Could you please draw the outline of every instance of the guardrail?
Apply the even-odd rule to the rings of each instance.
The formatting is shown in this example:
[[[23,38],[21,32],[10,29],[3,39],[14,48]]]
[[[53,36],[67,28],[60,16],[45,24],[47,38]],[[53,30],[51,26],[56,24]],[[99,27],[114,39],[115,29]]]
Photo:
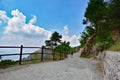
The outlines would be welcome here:
[[[23,60],[22,60],[22,55],[35,54],[41,54],[40,62],[41,61],[42,63],[43,59],[43,56],[44,52],[43,54],[44,49],[48,49],[50,48],[45,48],[44,46],[40,47],[25,47],[22,45],[20,46],[0,46],[0,48],[5,48],[3,49],[8,48],[13,48],[11,49],[16,48],[20,49],[20,53],[10,54],[0,54],[0,56],[10,56],[19,55],[19,65],[21,65]],[[39,53],[23,53],[23,49],[26,48],[37,48],[41,49],[41,52]],[[54,57],[55,53],[53,52],[53,61],[54,59]],[[28,60],[24,60],[25,61],[30,61]],[[33,60],[37,60],[39,59],[35,59]],[[52,51],[55,51],[53,50],[51,49]]]

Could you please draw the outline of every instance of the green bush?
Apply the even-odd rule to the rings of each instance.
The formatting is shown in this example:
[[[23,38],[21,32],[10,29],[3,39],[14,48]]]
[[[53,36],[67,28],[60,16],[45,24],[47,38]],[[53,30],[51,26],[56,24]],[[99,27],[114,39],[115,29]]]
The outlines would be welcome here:
[[[34,54],[33,58],[30,60],[34,63],[35,62],[39,62],[41,60],[37,60],[41,57],[40,56],[39,54]]]
[[[17,61],[7,60],[4,60],[0,61],[0,66],[5,66],[14,65],[18,63]]]
[[[117,42],[111,46],[108,50],[113,51],[120,51],[120,42]]]

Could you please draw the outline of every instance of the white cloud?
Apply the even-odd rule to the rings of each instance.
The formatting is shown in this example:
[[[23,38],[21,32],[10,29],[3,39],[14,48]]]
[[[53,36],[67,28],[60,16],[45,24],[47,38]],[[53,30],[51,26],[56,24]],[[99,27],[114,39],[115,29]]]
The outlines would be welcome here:
[[[36,16],[32,16],[34,17],[29,21],[28,25],[26,22],[26,16],[21,12],[17,9],[16,10],[12,10],[11,15],[14,17],[10,18],[10,21],[9,19],[8,24],[5,29],[4,33],[7,34],[12,34],[19,33],[16,35],[21,35],[21,33],[24,33],[24,35],[30,35],[41,36],[48,37],[46,38],[50,37],[51,33],[50,31],[46,30],[43,28],[42,28],[39,26],[34,25],[36,21],[37,17],[36,19]]]
[[[39,27],[41,26],[36,26],[35,23],[37,19],[36,15],[35,17],[34,15],[33,18],[28,21],[30,23],[26,23],[26,16],[21,12],[17,9],[16,10],[12,10],[11,13],[12,17],[11,18],[7,17],[6,12],[4,10],[2,14],[4,13],[4,17],[5,15],[7,19],[8,18],[10,19],[6,20],[7,25],[6,26],[4,32],[4,36],[0,38],[0,42],[3,42],[3,44],[8,44],[6,43],[10,44],[14,44],[14,45],[18,44],[33,45],[37,45],[41,44],[41,46],[44,42],[44,40],[49,39],[50,35],[51,37],[52,32],[44,29],[45,28]],[[1,20],[5,20],[5,18],[0,18]]]
[[[0,42],[0,44],[3,45],[14,45],[21,46],[19,45],[30,46],[40,46],[44,44],[44,38],[36,38],[38,37],[34,38],[30,38],[19,35],[12,35],[8,36],[10,35],[6,35],[1,38],[0,39],[1,44]]]
[[[71,36],[63,35],[62,41],[69,41],[71,46],[76,47],[74,46],[79,46],[80,44],[78,38],[79,40],[79,37],[75,35]]]
[[[69,32],[68,27],[66,24],[64,27],[64,34],[67,35],[68,35]]]
[[[79,46],[80,44],[78,38],[79,40],[79,36],[75,35],[75,34],[71,36],[68,36],[69,30],[67,25],[66,25],[63,27],[64,31],[64,35],[62,37],[62,41],[69,41],[71,46],[75,47],[73,46]]]
[[[29,24],[35,24],[37,19],[37,18],[34,14],[33,18],[29,21]]]
[[[5,11],[1,11],[0,9],[0,22],[2,21],[7,24],[5,27],[4,34],[1,38],[0,36],[0,42],[1,42],[0,44],[3,45],[21,45],[21,44],[25,45],[29,46],[27,45],[34,46],[39,46],[43,45],[45,40],[49,39],[52,33],[51,31],[46,30],[43,28],[39,26],[35,25],[36,21],[37,21],[37,17],[36,16],[32,16],[34,17],[27,22],[29,23],[26,23],[26,16],[21,12],[17,9],[16,10],[12,10],[11,13],[12,17],[11,18],[7,16],[6,12]],[[65,41],[65,40],[70,42],[71,44],[69,45],[74,46],[78,46],[79,44],[79,40],[78,42],[79,37],[77,35],[69,36],[68,37],[69,30],[67,25],[65,25],[63,31],[64,29],[64,32],[62,40]]]
[[[19,32],[21,32],[21,27],[25,25],[26,17],[27,16],[24,16],[22,12],[20,12],[17,8],[16,10],[12,10],[11,14],[13,17],[9,19],[8,23],[7,24],[6,28],[4,32],[5,34],[9,34]]]
[[[41,36],[39,35],[49,37],[51,36],[51,32],[47,30],[45,30],[45,29],[38,26],[37,26],[30,24],[25,24],[22,28],[21,30],[25,33],[30,34],[37,35]]]
[[[5,11],[0,10],[0,18],[1,24],[2,22],[7,23],[9,19],[9,17],[7,17],[7,15]]]

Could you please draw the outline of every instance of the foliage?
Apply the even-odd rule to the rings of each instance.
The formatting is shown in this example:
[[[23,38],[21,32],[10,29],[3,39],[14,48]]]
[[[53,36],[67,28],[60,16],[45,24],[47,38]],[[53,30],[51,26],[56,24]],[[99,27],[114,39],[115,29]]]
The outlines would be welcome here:
[[[89,36],[93,35],[95,32],[95,30],[94,26],[86,26],[86,31],[88,35]]]
[[[83,46],[83,42],[85,46],[87,43],[87,39],[88,41],[90,37],[94,35],[95,35],[95,40],[93,45],[100,42],[100,43],[104,44],[105,46],[107,45],[110,44],[111,44],[112,40],[111,33],[110,35],[110,30],[109,26],[110,26],[108,22],[108,17],[109,19],[108,12],[110,12],[110,9],[108,7],[108,3],[106,2],[103,1],[105,0],[90,0],[90,3],[89,1],[88,6],[85,13],[86,20],[83,20],[83,23],[86,24],[87,24],[89,20],[90,26],[86,26],[86,31],[82,33],[85,33],[83,34],[82,34],[81,38],[82,38],[80,42]],[[87,37],[86,35],[87,33]],[[107,44],[105,45],[105,43]]]
[[[105,5],[104,0],[90,0],[90,3],[89,1],[88,6],[86,10],[85,15],[84,15],[87,19],[88,20],[92,23],[96,24],[97,22],[104,19],[104,15],[103,17],[104,13],[104,9],[106,8]]]
[[[61,39],[62,37],[59,33],[55,31],[52,35],[51,34],[50,40],[46,40],[45,42],[46,46],[57,46],[59,42],[60,43],[61,43]]]
[[[71,48],[70,46],[70,42],[67,42],[65,41],[61,43],[61,44],[56,47],[57,54],[58,53],[66,53],[70,52]]]
[[[46,46],[51,46],[51,40],[46,40],[45,42]]]
[[[109,18],[108,16],[109,19],[109,22],[113,30],[113,28],[115,28],[120,29],[120,0],[111,0],[110,4],[109,2],[108,13]]]
[[[60,40],[62,37],[59,33],[55,31],[50,38],[51,41],[53,41],[53,45],[57,45],[57,42],[59,42],[60,44],[61,40]]]
[[[96,44],[99,44],[100,42],[100,46],[97,48],[102,47],[103,49],[104,50],[112,46],[113,41],[112,40],[112,36],[111,35],[106,33],[107,34],[103,34],[103,36],[98,36],[97,34],[96,38],[97,42]]]
[[[91,52],[92,47],[96,46],[95,47],[95,48],[102,51],[106,49],[107,49],[112,46],[113,42],[111,33],[113,29],[117,29],[120,30],[120,14],[119,16],[120,12],[120,0],[109,0],[105,2],[104,0],[90,0],[89,4],[88,2],[88,7],[86,9],[85,16],[84,14],[85,18],[83,21],[83,24],[87,24],[87,25],[84,32],[82,32],[80,43],[81,43],[81,47],[85,47],[84,48],[83,54],[87,55],[86,54],[87,51],[87,54]]]
[[[34,54],[33,58],[30,60],[33,62],[38,62],[41,61],[37,59],[40,59],[40,55],[38,54]]]
[[[88,34],[86,32],[82,32],[80,43],[81,43],[81,47],[84,47],[86,43],[88,38]]]
[[[71,47],[70,52],[74,53],[79,51],[80,50],[80,46],[75,46],[77,47]]]
[[[59,45],[56,47],[56,51],[58,55],[59,54],[60,55],[60,59],[63,58],[66,58],[67,57],[67,53],[68,55],[72,50],[72,48],[70,46],[70,42],[67,42],[65,41],[63,42]],[[64,56],[65,57],[63,57],[63,56]]]
[[[120,42],[117,42],[108,49],[106,50],[115,51],[120,51]]]
[[[9,67],[9,66],[18,64],[18,61],[6,60],[1,60],[0,63],[0,68],[4,68]]]

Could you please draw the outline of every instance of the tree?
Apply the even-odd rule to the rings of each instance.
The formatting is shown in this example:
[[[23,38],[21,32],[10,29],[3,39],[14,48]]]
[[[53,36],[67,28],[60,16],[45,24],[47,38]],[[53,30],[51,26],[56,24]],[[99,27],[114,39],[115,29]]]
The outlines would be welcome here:
[[[88,2],[88,7],[86,9],[85,15],[84,15],[86,19],[86,21],[84,18],[83,23],[86,24],[89,22],[90,26],[87,26],[86,29],[87,34],[89,34],[88,38],[89,37],[90,37],[94,35],[97,35],[99,32],[99,28],[101,28],[100,24],[102,24],[102,22],[105,23],[103,21],[105,20],[104,16],[105,17],[104,13],[105,14],[106,5],[104,1],[105,0],[90,0],[89,4]],[[93,37],[92,39],[94,39]]]
[[[107,13],[108,17],[108,21],[112,29],[119,29],[120,31],[120,0],[110,0],[109,4],[108,5],[108,15]]]
[[[55,49],[59,42],[60,44],[61,42],[61,40],[60,40],[62,37],[59,33],[55,31],[52,35],[51,34],[50,40],[46,40],[45,42],[46,46],[50,46],[52,48],[53,56],[53,61],[54,59],[56,54]]]
[[[104,0],[90,0],[89,4],[88,2],[88,8],[87,6],[86,11],[84,16],[85,16],[87,21],[89,21],[93,24],[99,23],[97,22],[100,21],[104,19],[104,11],[106,8],[106,3],[105,5]]]
[[[88,37],[88,34],[86,32],[82,32],[80,41],[81,45],[81,47],[85,47]]]
[[[59,33],[55,31],[52,35],[50,39],[52,41],[53,45],[57,46],[55,45],[57,45],[57,42],[60,43],[61,43],[61,40],[60,40],[62,37]]]
[[[45,40],[46,47],[47,46],[51,46],[51,40]]]
[[[88,36],[90,36],[94,34],[95,32],[95,27],[93,26],[86,26],[86,29],[85,27],[87,34],[88,32]]]
[[[108,14],[110,10],[108,10],[109,5],[108,4],[107,2],[104,2],[104,0],[90,0],[89,4],[88,2],[88,7],[86,9],[85,15],[84,15],[86,19],[83,20],[83,24],[89,24],[86,27],[85,31],[83,33],[86,33],[84,34],[82,35],[82,39],[81,40],[83,41],[80,41],[82,45],[84,41],[85,48],[83,49],[84,51],[83,50],[84,55],[86,53],[88,54],[93,53],[91,51],[94,46],[99,43],[102,43],[102,47],[106,46],[109,44],[111,44],[112,40],[110,32],[110,24],[109,26],[110,22],[109,24],[110,20]],[[86,36],[85,34],[86,34],[88,35]],[[105,47],[107,48],[109,47]]]
[[[61,39],[62,37],[59,33],[55,31],[52,35],[51,34],[50,40],[45,40],[46,47],[47,46],[57,46],[58,43],[61,43]]]
[[[62,53],[64,53],[65,58],[70,51],[71,51],[70,42],[67,42],[65,41],[63,42],[59,45],[56,47],[57,54],[58,52],[61,56]]]

